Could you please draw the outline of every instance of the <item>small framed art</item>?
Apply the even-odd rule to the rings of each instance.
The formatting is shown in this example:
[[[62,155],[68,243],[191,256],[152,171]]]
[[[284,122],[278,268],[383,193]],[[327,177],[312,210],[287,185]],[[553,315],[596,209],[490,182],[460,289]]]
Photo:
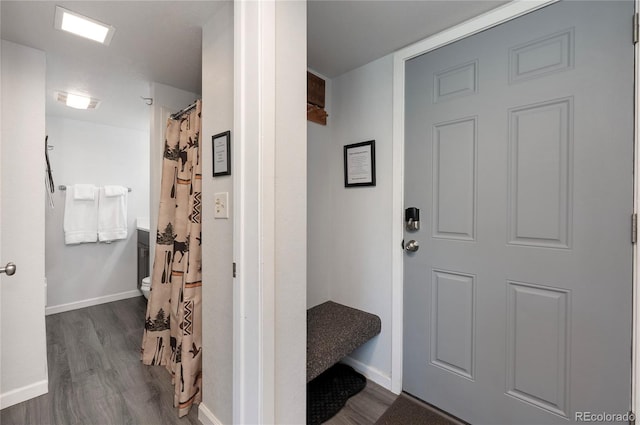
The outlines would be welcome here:
[[[222,133],[212,136],[213,154],[213,177],[228,175],[231,175],[231,163],[230,140],[230,130]]]
[[[344,179],[345,187],[376,186],[375,155],[375,140],[363,142],[344,146]]]

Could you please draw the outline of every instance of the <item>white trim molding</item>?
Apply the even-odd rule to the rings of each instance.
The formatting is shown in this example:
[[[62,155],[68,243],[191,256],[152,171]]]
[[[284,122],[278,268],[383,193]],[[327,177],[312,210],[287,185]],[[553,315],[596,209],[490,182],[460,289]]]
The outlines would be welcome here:
[[[204,403],[200,403],[198,409],[198,420],[204,425],[224,425],[215,415]]]
[[[392,196],[394,209],[391,223],[393,244],[397,247],[392,258],[392,364],[391,391],[398,394],[402,391],[403,327],[403,252],[400,248],[404,233],[402,212],[404,208],[404,148],[405,62],[415,57],[491,28],[556,2],[559,0],[516,0],[408,46],[394,53],[393,91]]]
[[[234,7],[234,156],[233,160],[234,178],[234,258],[236,266],[233,301],[233,401],[233,424],[275,423],[275,277],[274,247],[275,223],[274,175],[275,159],[275,37],[276,21],[274,0],[253,2],[235,2]]]
[[[48,381],[47,379],[19,388],[0,394],[0,410],[14,405],[48,393]]]
[[[341,360],[341,362],[351,367],[355,370],[363,375],[368,379],[388,390],[391,390],[392,382],[391,377],[383,372],[349,356],[347,356]]]
[[[142,292],[138,289],[119,293],[97,297],[69,303],[46,307],[45,311],[45,315],[50,315],[79,309],[96,305],[137,297],[142,295]]]
[[[638,362],[638,348],[640,341],[640,316],[638,309],[640,306],[640,294],[638,288],[640,260],[640,252],[637,241],[633,246],[633,320],[632,343],[632,390],[631,411],[637,413],[640,402],[640,395],[638,389],[638,385],[640,382],[640,370]],[[640,105],[640,43],[636,43],[634,47],[634,68],[635,88],[634,105],[635,109],[634,122],[634,213],[638,215],[640,207],[640,117],[639,109]],[[636,16],[640,11],[640,0],[635,0],[635,10]]]

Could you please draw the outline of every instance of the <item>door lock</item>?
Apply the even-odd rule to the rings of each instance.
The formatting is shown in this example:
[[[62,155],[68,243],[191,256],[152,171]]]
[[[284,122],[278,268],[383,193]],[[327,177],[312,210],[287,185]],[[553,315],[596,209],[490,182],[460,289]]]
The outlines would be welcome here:
[[[419,243],[418,242],[414,240],[410,240],[404,247],[407,252],[414,252],[418,251],[419,247]]]
[[[0,268],[0,273],[5,273],[9,276],[15,274],[16,270],[16,266],[14,263],[10,262],[8,263],[7,263],[5,267]]]
[[[406,230],[410,232],[417,231],[420,229],[420,210],[414,206],[409,208],[405,209],[405,222]]]

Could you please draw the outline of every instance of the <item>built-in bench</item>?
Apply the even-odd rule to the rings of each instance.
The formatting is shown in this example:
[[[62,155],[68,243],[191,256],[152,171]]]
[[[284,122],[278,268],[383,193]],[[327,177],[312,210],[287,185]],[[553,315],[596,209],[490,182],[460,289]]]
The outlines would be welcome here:
[[[307,382],[309,382],[343,358],[381,332],[381,321],[378,316],[333,302],[328,301],[308,310],[307,315]]]

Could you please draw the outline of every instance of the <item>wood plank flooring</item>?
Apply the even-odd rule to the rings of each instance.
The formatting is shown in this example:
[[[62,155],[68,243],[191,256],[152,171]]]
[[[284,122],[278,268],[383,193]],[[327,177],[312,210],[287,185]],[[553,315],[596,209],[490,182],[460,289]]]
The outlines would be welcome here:
[[[173,405],[173,387],[169,373],[163,367],[142,365],[139,355],[146,305],[144,298],[139,297],[48,316],[46,320],[49,384],[49,393],[0,411],[0,425],[199,425],[196,407],[186,417],[179,419]],[[333,418],[325,423],[329,425],[372,425],[394,401],[397,396],[369,380],[366,388],[348,401],[346,406]]]
[[[179,419],[173,405],[173,387],[169,373],[161,366],[144,366],[139,357],[146,303],[143,297],[139,297],[49,316],[46,317],[49,384],[49,394],[0,410],[0,424],[5,425],[148,425],[195,425],[200,423],[197,419],[197,408],[193,408],[187,417]]]
[[[368,380],[366,388],[348,400],[344,408],[335,416],[323,424],[327,425],[373,425],[382,415],[395,400],[397,396],[374,382]]]

